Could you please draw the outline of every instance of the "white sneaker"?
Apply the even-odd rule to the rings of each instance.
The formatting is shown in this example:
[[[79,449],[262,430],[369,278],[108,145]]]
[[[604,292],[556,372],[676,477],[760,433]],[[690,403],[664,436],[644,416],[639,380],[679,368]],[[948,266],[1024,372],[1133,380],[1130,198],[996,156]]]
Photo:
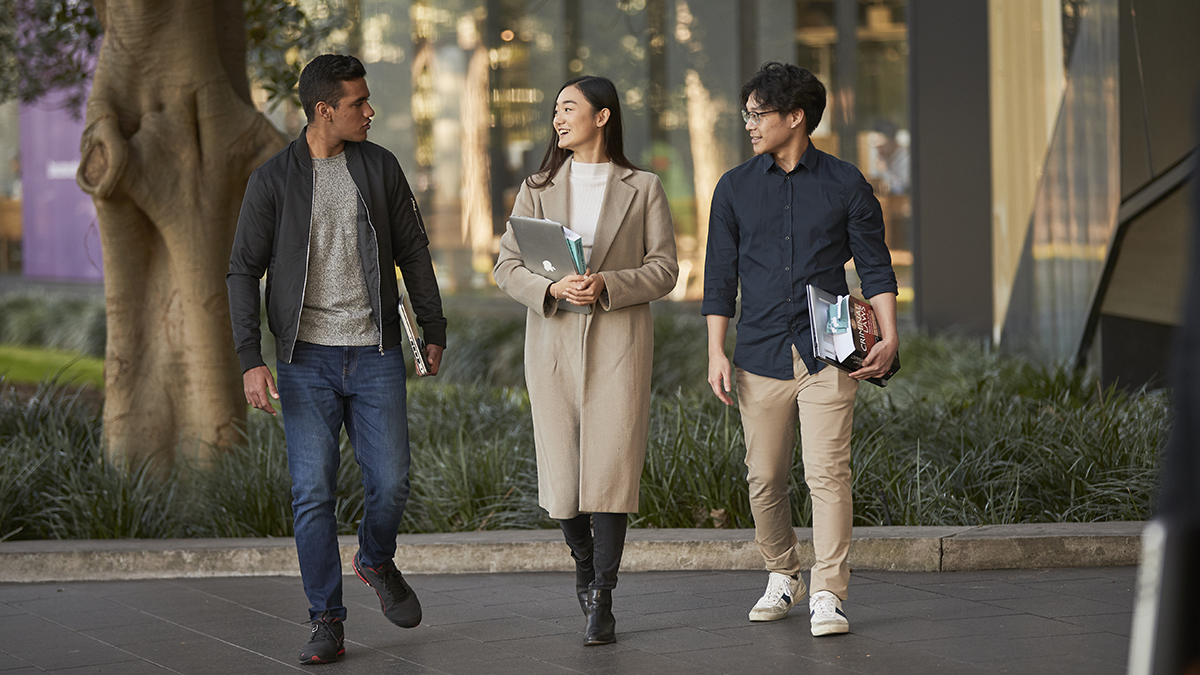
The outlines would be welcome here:
[[[840,598],[828,591],[818,591],[811,596],[809,601],[811,630],[812,636],[819,636],[849,633],[848,619],[842,609]]]
[[[805,596],[806,588],[800,579],[794,579],[787,575],[771,572],[765,593],[758,601],[749,614],[750,621],[771,621],[783,619],[793,605]]]

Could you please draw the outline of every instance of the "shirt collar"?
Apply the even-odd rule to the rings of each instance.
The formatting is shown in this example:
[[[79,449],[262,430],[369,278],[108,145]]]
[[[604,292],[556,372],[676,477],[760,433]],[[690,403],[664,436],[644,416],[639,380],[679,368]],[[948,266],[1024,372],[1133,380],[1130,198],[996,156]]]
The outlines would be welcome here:
[[[810,171],[814,170],[818,159],[819,152],[810,139],[808,146],[802,155],[797,165],[792,171],[793,173],[802,165]],[[754,159],[759,163],[755,166],[761,173],[766,174],[775,166],[780,173],[783,169],[778,169],[776,164],[772,156],[768,154],[759,155]]]

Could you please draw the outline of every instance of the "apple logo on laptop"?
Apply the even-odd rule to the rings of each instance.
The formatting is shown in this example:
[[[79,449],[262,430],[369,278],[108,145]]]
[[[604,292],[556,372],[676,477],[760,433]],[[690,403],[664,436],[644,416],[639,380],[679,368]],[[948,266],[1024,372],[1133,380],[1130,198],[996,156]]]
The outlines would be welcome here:
[[[548,272],[554,272],[557,270],[552,263],[548,260],[544,260],[543,265],[544,269]]]

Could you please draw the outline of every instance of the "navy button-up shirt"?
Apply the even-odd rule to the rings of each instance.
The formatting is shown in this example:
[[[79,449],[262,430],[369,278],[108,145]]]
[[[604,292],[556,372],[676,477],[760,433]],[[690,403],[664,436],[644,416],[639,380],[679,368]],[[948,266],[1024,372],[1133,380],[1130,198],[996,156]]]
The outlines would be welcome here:
[[[811,374],[825,366],[814,359],[805,286],[811,284],[834,294],[848,294],[844,265],[853,257],[865,298],[898,290],[885,240],[882,210],[870,186],[856,167],[809,145],[794,169],[786,174],[769,154],[759,155],[726,173],[715,187],[708,236],[702,313],[732,317],[735,313],[739,279],[743,296],[733,363],[751,373],[780,380],[793,378],[791,347],[795,347]]]

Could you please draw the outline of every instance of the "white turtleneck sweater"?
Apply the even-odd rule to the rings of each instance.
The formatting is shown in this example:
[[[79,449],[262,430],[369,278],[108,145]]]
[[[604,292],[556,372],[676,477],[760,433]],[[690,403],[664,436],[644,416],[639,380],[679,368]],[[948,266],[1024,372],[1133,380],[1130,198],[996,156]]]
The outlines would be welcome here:
[[[570,219],[566,226],[581,236],[585,262],[590,261],[597,225],[611,163],[587,164],[572,160],[569,177],[570,193]]]

